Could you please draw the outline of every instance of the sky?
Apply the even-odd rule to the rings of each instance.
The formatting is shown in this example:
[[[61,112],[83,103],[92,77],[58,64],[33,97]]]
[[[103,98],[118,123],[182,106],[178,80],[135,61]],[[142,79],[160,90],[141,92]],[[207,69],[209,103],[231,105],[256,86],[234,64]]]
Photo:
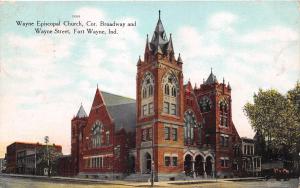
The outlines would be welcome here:
[[[299,41],[300,25],[300,4],[296,1],[280,2],[274,1],[232,2],[145,2],[0,2],[0,157],[4,157],[7,145],[15,141],[38,142],[42,143],[45,135],[49,136],[50,142],[62,145],[64,154],[70,153],[70,133],[71,119],[78,112],[81,102],[88,114],[98,84],[100,90],[134,98],[136,94],[135,82],[136,74],[136,65],[139,56],[143,57],[146,35],[152,36],[158,17],[158,10],[161,10],[161,19],[167,34],[171,33],[176,57],[180,53],[183,60],[184,82],[190,80],[192,84],[198,86],[209,76],[211,67],[219,82],[230,82],[232,89],[232,99],[233,121],[240,135],[252,138],[254,133],[243,111],[244,104],[252,101],[253,95],[260,88],[266,89],[275,88],[284,93],[295,86],[296,81],[300,79],[300,45]],[[136,22],[136,26],[119,29],[117,35],[42,35],[35,32],[34,27],[22,27],[17,25],[15,21],[34,22],[38,20],[50,22],[61,20],[76,21],[80,20],[84,23],[88,21],[123,22]],[[81,15],[75,18],[71,15]]]

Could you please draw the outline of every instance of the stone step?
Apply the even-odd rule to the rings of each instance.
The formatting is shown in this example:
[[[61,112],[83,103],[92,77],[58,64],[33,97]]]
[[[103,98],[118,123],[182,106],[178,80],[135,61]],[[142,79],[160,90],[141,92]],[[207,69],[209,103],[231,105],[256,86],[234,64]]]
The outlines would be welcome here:
[[[124,179],[125,181],[129,181],[144,182],[150,180],[151,174],[130,174],[130,175],[125,177]]]

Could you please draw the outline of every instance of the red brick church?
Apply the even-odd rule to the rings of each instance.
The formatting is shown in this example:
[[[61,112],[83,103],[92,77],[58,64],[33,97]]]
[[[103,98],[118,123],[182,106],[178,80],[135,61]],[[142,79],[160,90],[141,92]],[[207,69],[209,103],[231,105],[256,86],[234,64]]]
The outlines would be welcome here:
[[[77,114],[72,120],[71,152],[75,174],[80,176],[98,178],[148,178],[152,169],[157,179],[162,180],[193,178],[230,177],[238,174],[240,170],[241,160],[240,145],[241,141],[232,121],[232,111],[231,88],[229,84],[219,83],[212,71],[206,80],[199,86],[192,87],[191,83],[184,84],[182,71],[184,63],[180,55],[176,59],[171,34],[168,38],[159,15],[158,21],[151,40],[147,37],[143,61],[140,57],[137,63],[136,88],[136,100],[105,92],[97,88],[92,106],[88,116],[81,105]]]

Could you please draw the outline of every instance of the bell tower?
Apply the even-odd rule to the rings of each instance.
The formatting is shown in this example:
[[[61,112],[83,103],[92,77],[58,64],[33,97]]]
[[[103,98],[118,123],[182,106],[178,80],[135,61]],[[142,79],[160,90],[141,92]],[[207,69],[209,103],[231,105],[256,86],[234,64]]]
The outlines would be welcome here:
[[[168,39],[164,29],[159,10],[159,16],[151,41],[147,35],[144,57],[143,61],[140,56],[137,63],[136,90],[137,108],[136,147],[137,151],[136,164],[137,172],[142,174],[149,173],[153,170],[156,178],[161,179],[167,179],[178,176],[183,170],[183,151],[184,147],[183,136],[183,112],[184,108],[183,103],[183,79],[182,66],[183,62],[179,54],[177,61],[175,58],[171,33]]]
[[[219,83],[212,70],[209,76],[200,86],[200,88],[195,90],[201,112],[204,119],[204,128],[206,131],[205,138],[205,142],[206,146],[214,149],[215,153],[215,168],[217,172],[216,176],[227,177],[231,176],[234,168],[239,163],[234,153],[234,149],[240,141],[240,138],[235,128],[234,124],[232,120],[232,109],[231,88],[230,84],[225,84],[224,77],[222,83]]]

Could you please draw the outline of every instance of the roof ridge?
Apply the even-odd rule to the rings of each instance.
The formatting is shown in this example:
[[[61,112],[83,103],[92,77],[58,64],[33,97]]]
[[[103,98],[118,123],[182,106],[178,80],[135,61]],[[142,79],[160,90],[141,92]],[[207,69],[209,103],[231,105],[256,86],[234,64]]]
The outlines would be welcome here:
[[[123,105],[136,104],[136,100],[135,102],[126,103],[116,104],[109,105],[107,106],[108,108],[111,107],[119,106]]]
[[[119,94],[109,93],[111,92],[103,91],[101,90],[100,92],[106,93],[112,95],[125,98],[130,99],[135,101],[137,100],[129,97],[123,96]]]

